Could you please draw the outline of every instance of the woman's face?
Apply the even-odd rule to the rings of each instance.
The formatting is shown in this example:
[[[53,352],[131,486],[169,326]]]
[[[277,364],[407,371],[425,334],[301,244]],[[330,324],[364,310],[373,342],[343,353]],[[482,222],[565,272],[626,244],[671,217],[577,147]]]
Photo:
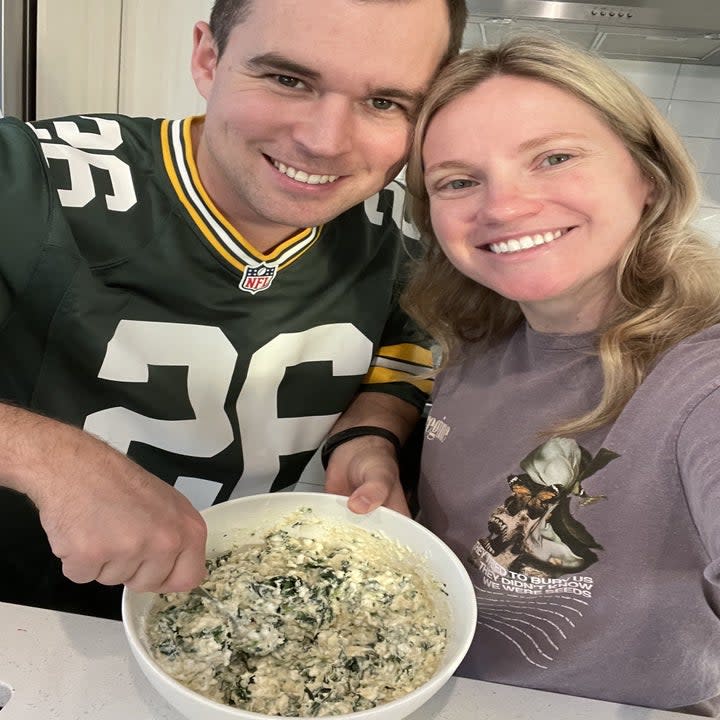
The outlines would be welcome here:
[[[518,301],[531,325],[538,330],[552,332],[576,332],[596,328],[614,295],[614,271],[652,194],[651,184],[640,171],[621,140],[590,107],[566,91],[538,80],[509,75],[492,77],[440,109],[429,124],[423,148],[426,186],[429,194],[432,225],[446,256],[463,274],[506,297]]]

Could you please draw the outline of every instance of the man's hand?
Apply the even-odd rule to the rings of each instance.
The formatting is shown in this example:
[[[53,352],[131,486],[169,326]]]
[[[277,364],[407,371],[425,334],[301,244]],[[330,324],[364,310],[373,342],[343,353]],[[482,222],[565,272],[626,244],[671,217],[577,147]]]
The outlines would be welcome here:
[[[166,592],[188,590],[198,585],[206,577],[205,560],[206,526],[204,520],[183,495],[98,439],[78,429],[6,405],[0,412],[0,420],[14,415],[16,422],[11,433],[12,438],[0,452],[0,458],[10,461],[4,466],[12,468],[4,484],[27,494],[37,507],[53,553],[62,560],[64,574],[74,582],[83,583],[95,580],[105,585],[124,584],[136,591]]]
[[[411,516],[400,479],[397,459],[393,443],[379,436],[367,435],[349,440],[337,446],[330,456],[326,473],[325,491],[348,496],[348,507],[354,512],[361,514],[369,512],[382,505]],[[340,417],[331,431],[331,435],[347,428],[366,425],[383,427],[393,432],[403,444],[420,417],[417,408],[394,396],[378,392],[363,392],[358,394],[347,410]]]
[[[41,497],[37,503],[42,524],[47,534],[53,553],[62,560],[63,572],[73,582],[83,583],[95,580],[106,585],[124,584],[136,591],[172,592],[192,589],[206,577],[205,562],[206,527],[202,518],[186,498],[173,488],[123,457],[106,463],[101,472],[95,472],[78,461],[73,478],[56,477],[59,487]]]
[[[375,436],[362,436],[348,441],[337,447],[330,457],[326,474],[325,491],[349,496],[348,507],[354,512],[361,514],[367,513],[383,505],[409,516],[410,512],[399,477],[399,471],[394,447],[388,440]]]

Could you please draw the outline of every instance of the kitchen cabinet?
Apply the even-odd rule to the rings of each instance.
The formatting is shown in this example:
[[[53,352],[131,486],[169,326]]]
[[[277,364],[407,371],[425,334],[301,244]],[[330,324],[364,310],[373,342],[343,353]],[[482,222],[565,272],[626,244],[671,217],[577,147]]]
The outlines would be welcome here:
[[[122,0],[38,0],[36,71],[36,117],[41,118],[74,113],[97,112],[113,112],[117,110],[120,36]]]
[[[203,112],[205,103],[195,88],[190,72],[193,26],[197,20],[208,20],[213,0],[123,0],[119,81],[118,111],[124,114],[163,117],[182,117]]]
[[[76,113],[101,112],[118,112],[130,115],[177,117],[204,112],[204,102],[195,88],[189,69],[192,44],[192,29],[195,21],[209,18],[212,0],[59,0],[38,0],[36,117],[40,118]]]

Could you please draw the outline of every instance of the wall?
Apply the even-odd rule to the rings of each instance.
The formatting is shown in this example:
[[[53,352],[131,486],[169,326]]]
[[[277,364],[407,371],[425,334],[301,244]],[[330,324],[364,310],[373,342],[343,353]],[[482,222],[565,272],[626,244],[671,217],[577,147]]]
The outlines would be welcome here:
[[[103,0],[97,3],[86,0],[39,0],[37,24],[37,71],[36,118],[43,118],[78,113],[117,111],[118,79],[120,60],[120,29],[122,6],[121,0]]]
[[[194,22],[209,18],[212,0],[38,0],[37,119],[77,113],[116,112],[132,115],[179,117],[204,112],[204,102],[195,87],[190,72],[190,62]]]
[[[204,113],[205,103],[195,87],[190,71],[190,61],[193,38],[193,26],[197,20],[208,20],[213,0],[123,0],[122,23],[122,43],[120,64],[118,109],[122,114],[161,117],[179,117]]]
[[[708,233],[720,244],[720,67],[686,65],[673,63],[611,60],[610,64],[648,94],[681,135],[695,162],[703,183],[704,194],[696,224]]]

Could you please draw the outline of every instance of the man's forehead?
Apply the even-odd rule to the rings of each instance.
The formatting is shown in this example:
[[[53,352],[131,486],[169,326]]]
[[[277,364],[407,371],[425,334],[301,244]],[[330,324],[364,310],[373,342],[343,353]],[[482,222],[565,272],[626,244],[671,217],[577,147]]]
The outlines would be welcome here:
[[[329,76],[334,69],[341,69],[343,62],[358,71],[364,66],[377,77],[377,86],[418,86],[418,75],[423,76],[419,83],[424,86],[446,52],[450,31],[445,0],[254,0],[251,11],[232,31],[239,50],[247,56],[276,54],[301,66],[312,74]]]

